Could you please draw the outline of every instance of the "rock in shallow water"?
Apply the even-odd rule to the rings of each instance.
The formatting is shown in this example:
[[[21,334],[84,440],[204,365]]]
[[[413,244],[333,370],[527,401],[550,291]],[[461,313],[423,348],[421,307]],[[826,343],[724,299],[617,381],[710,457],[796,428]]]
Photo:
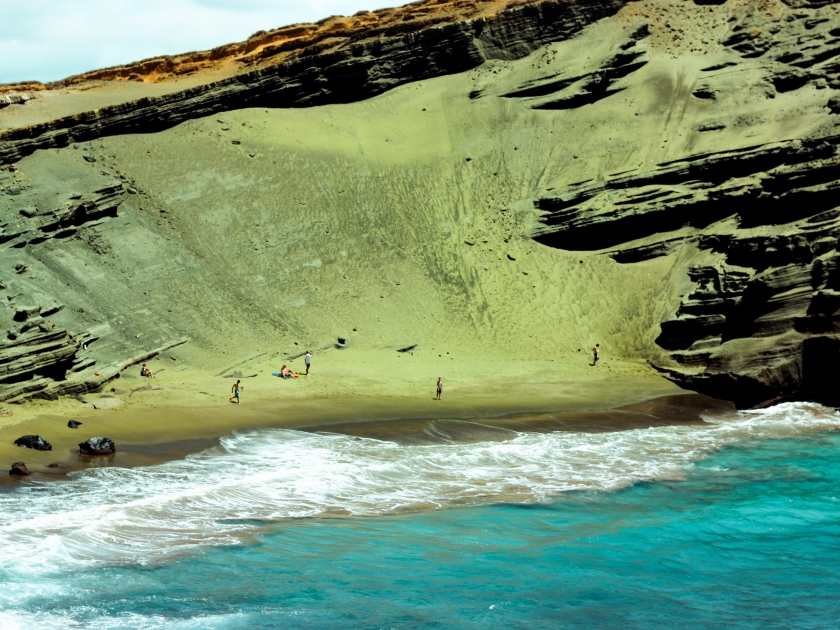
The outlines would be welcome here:
[[[31,473],[26,466],[25,462],[16,462],[10,467],[9,475],[18,476],[27,476],[31,475]]]
[[[41,451],[52,451],[52,445],[38,435],[25,435],[14,441],[15,445]]]
[[[114,442],[110,439],[105,437],[93,437],[84,442],[78,444],[82,454],[91,455],[105,455],[115,453],[116,449]]]

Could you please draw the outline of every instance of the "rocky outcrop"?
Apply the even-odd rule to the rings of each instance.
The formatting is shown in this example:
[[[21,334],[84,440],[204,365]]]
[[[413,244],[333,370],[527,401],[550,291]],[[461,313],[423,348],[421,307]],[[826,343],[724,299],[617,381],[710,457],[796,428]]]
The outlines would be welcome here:
[[[546,0],[506,10],[494,15],[416,30],[386,29],[378,37],[356,41],[350,40],[336,50],[313,50],[312,54],[169,95],[142,99],[0,134],[0,164],[13,163],[39,149],[65,146],[70,143],[117,134],[157,131],[196,118],[227,110],[248,107],[301,107],[358,101],[372,97],[402,84],[472,69],[491,59],[512,59],[524,57],[546,43],[566,39],[590,23],[616,12],[627,0],[593,0],[583,3],[560,0]]]
[[[840,357],[840,258],[837,251],[840,228],[840,136],[829,134],[731,150],[691,155],[647,169],[634,169],[597,182],[587,181],[534,202],[543,215],[533,238],[549,246],[578,251],[599,251],[626,265],[673,254],[676,260],[689,260],[677,273],[684,275],[678,310],[662,324],[657,343],[663,352],[652,359],[656,366],[681,385],[748,407],[772,399],[801,398],[840,405],[840,391],[830,380]],[[793,12],[780,20],[776,14],[747,10],[732,16],[729,33],[720,43],[745,59],[760,59],[767,78],[765,98],[811,86],[818,89],[840,88],[840,29],[835,18],[808,10]],[[715,101],[721,93],[738,91],[741,77],[736,60],[704,68],[704,78],[694,92],[694,98]],[[695,133],[714,132],[734,123],[723,113],[694,129]],[[834,113],[834,96],[826,95],[827,108]],[[809,8],[825,3],[799,2],[795,6]]]
[[[502,95],[505,98],[526,99],[527,106],[533,109],[541,109],[556,110],[571,109],[594,103],[622,91],[624,87],[619,84],[620,80],[646,65],[647,61],[647,49],[643,42],[649,34],[648,25],[642,24],[633,31],[625,41],[620,44],[619,51],[602,61],[596,69],[582,74],[560,74],[529,81]],[[471,98],[482,96],[480,91],[473,91]]]
[[[51,83],[28,82],[14,85],[0,85],[0,93],[12,90],[48,90],[95,82],[128,81],[132,82],[159,83],[207,71],[238,74],[244,69],[254,70],[342,49],[351,45],[412,34],[428,29],[472,20],[487,19],[504,10],[539,3],[543,0],[422,0],[404,6],[370,11],[360,11],[352,16],[332,16],[310,24],[297,24],[255,33],[245,41],[221,46],[208,50],[155,57],[128,64],[90,71]]]
[[[99,256],[108,248],[97,239],[98,229],[119,216],[119,210],[131,188],[130,183],[99,167],[87,152],[83,151],[76,156],[84,166],[81,173],[93,172],[85,178],[76,174],[69,190],[56,178],[33,178],[13,168],[0,174],[0,266],[14,269],[14,276],[0,281],[0,293],[6,307],[0,310],[0,325],[7,326],[0,344],[0,401],[34,398],[55,399],[62,395],[77,395],[101,390],[103,384],[118,376],[134,355],[146,358],[154,353],[131,348],[105,362],[89,350],[89,346],[101,340],[100,332],[92,332],[77,324],[78,316],[84,309],[67,307],[53,296],[56,282],[67,283],[67,277],[52,277],[52,284],[45,282],[49,269],[42,266],[37,273],[31,265],[40,264],[41,252],[64,245],[70,239],[79,240]],[[19,262],[19,252],[26,252],[28,262]]]
[[[37,435],[27,435],[16,439],[14,443],[16,446],[28,448],[41,451],[52,451],[52,445],[41,437]]]
[[[112,454],[116,452],[116,448],[114,442],[110,439],[106,437],[93,437],[79,444],[80,451],[82,454],[94,456]]]
[[[66,379],[68,373],[79,369],[80,364],[76,356],[86,335],[74,336],[66,330],[54,330],[45,332],[38,328],[28,330],[17,338],[0,346],[0,400],[5,400],[44,389],[53,381]]]
[[[24,462],[17,462],[12,464],[9,473],[10,476],[27,476],[31,475],[31,473]]]
[[[10,93],[6,94],[0,94],[0,109],[13,105],[23,105],[34,98],[34,96],[26,94]]]
[[[83,194],[79,193],[71,194],[68,199],[61,204],[43,208],[36,206],[30,206],[19,209],[19,214],[29,221],[23,221],[27,229],[6,231],[6,225],[0,233],[0,244],[7,244],[11,247],[21,247],[27,245],[36,245],[52,237],[64,238],[74,235],[79,228],[108,217],[116,216],[117,211],[125,196],[126,190],[121,181],[115,181],[109,185],[91,193]]]
[[[667,352],[657,365],[677,382],[710,395],[730,399],[744,408],[776,397],[803,397],[831,404],[840,404],[840,391],[829,382],[840,357],[840,257],[837,250],[840,233],[840,135],[802,141],[791,141],[739,151],[692,156],[673,164],[662,164],[654,171],[616,177],[605,182],[581,186],[535,202],[544,213],[535,238],[545,244],[571,250],[602,250],[620,263],[634,263],[669,254],[688,246],[708,253],[708,263],[689,266],[686,272],[692,288],[684,294],[674,318],[662,323],[657,344]]]
[[[54,400],[61,396],[76,395],[100,391],[104,384],[118,377],[124,369],[155,356],[162,351],[186,343],[186,339],[176,340],[154,350],[142,352],[119,363],[106,365],[94,372],[92,368],[95,362],[83,352],[82,341],[91,342],[90,334],[84,333],[74,336],[64,330],[49,334],[49,340],[44,341],[44,336],[35,338],[32,346],[33,338],[25,338],[16,353],[20,356],[18,362],[11,362],[17,370],[12,377],[7,374],[4,381],[0,376],[0,401],[22,398],[34,398]],[[4,348],[0,345],[0,370],[2,366]],[[8,350],[10,343],[7,347],[8,356],[15,356],[13,351]]]

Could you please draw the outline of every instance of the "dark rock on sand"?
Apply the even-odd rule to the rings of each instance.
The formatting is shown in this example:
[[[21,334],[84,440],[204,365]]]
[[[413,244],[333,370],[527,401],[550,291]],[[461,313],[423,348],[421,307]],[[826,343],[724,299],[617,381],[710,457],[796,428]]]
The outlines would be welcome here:
[[[11,469],[10,467],[9,475],[18,476],[27,476],[31,475],[31,473],[24,462],[17,462],[12,464]]]
[[[69,420],[67,426],[72,429],[75,429],[84,424],[80,422],[75,420]]]
[[[91,455],[105,455],[115,453],[116,449],[114,442],[110,439],[105,437],[93,437],[84,442],[78,444],[82,454]]]
[[[25,435],[14,441],[15,445],[41,451],[52,451],[52,445],[38,435]]]

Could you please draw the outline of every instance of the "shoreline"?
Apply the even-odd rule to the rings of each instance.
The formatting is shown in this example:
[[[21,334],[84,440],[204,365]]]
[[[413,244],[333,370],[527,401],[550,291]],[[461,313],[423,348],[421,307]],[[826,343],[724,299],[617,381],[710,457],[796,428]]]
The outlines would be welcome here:
[[[406,384],[394,370],[383,370],[388,376],[373,381],[368,373],[349,377],[341,361],[332,361],[317,373],[291,382],[264,376],[247,380],[242,405],[207,400],[207,389],[231,386],[232,381],[200,371],[176,377],[183,389],[176,388],[172,378],[161,377],[154,383],[164,389],[143,390],[144,400],[127,397],[126,404],[111,410],[94,409],[90,406],[115,395],[104,393],[84,404],[72,399],[34,405],[23,419],[0,426],[0,475],[5,485],[23,480],[6,474],[11,463],[24,460],[33,475],[27,479],[56,479],[76,470],[105,466],[130,467],[153,465],[181,458],[217,445],[220,438],[237,430],[269,428],[333,432],[411,444],[503,438],[512,431],[569,431],[592,432],[627,430],[640,427],[702,422],[701,412],[734,409],[733,405],[684,390],[634,363],[616,361],[599,372],[571,372],[568,362],[529,362],[513,380],[500,380],[487,371],[486,362],[468,367],[456,377],[445,380],[444,399],[437,403],[425,377]],[[117,445],[116,455],[91,457],[78,454],[78,443],[94,436],[110,437]],[[29,434],[40,435],[54,446],[52,451],[41,452],[13,446],[15,438]],[[69,418],[83,422],[76,430],[67,428]],[[118,380],[111,390],[122,391]],[[255,366],[261,373],[270,368]]]

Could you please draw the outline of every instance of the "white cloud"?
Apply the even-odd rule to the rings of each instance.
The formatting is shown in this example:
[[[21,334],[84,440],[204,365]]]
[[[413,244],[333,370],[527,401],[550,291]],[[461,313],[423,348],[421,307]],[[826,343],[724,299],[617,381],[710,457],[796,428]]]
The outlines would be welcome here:
[[[317,0],[305,2],[282,0],[29,0],[25,3],[14,0],[0,0],[0,83],[28,80],[52,81],[94,69],[122,64],[150,57],[205,49],[245,39],[255,32],[299,22],[311,22],[333,15],[351,15],[357,11],[401,4],[400,0]]]

